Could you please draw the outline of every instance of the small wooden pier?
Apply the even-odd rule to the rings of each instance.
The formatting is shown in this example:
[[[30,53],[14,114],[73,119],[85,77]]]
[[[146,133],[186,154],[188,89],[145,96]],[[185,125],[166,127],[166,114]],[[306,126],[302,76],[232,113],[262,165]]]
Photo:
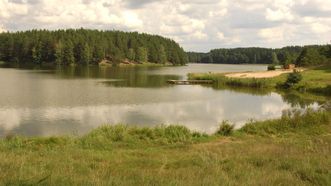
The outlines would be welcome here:
[[[213,80],[169,80],[166,82],[170,84],[183,85],[198,84],[212,84],[213,82]]]

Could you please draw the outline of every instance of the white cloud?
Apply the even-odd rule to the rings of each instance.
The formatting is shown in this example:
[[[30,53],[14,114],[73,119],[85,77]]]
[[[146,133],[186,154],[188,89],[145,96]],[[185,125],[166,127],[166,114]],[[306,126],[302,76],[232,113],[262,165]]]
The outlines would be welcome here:
[[[293,17],[289,11],[285,11],[280,9],[276,10],[273,10],[269,8],[267,8],[266,13],[266,19],[272,21],[273,21],[290,20],[288,21],[293,20]]]
[[[318,23],[314,23],[310,26],[312,26],[312,30],[316,33],[331,33],[331,29],[330,25],[327,25],[323,24],[316,22]]]
[[[125,25],[129,27],[130,28],[138,28],[142,26],[143,24],[143,23],[139,18],[136,13],[135,13],[131,11],[125,11],[123,14],[124,22],[125,20]]]
[[[69,1],[63,0],[40,0],[36,1],[18,0],[0,0],[0,31],[13,31],[40,28],[56,29],[61,28],[77,28],[82,27],[100,29],[118,29],[128,31],[137,31],[158,34],[174,39],[182,44],[185,50],[206,51],[212,48],[227,47],[255,46],[270,47],[279,47],[286,45],[324,43],[330,40],[331,14],[331,0],[239,0],[235,1],[225,0],[161,0],[157,1],[145,0],[76,0]]]
[[[0,33],[8,31],[2,26],[4,25],[0,25]]]
[[[196,32],[192,34],[193,36],[194,37],[201,40],[209,38],[208,37],[208,35],[199,31]]]
[[[220,32],[219,33],[218,31],[217,36],[219,40],[224,40],[225,38],[224,33]]]
[[[7,19],[15,16],[26,15],[28,12],[27,6],[26,4],[10,3],[9,2],[5,0],[1,0],[0,3],[0,17],[3,18]]]
[[[284,29],[283,31],[282,27],[278,27],[274,28],[268,28],[262,29],[258,32],[259,36],[260,36],[265,39],[269,41],[273,41],[282,40],[284,36]]]

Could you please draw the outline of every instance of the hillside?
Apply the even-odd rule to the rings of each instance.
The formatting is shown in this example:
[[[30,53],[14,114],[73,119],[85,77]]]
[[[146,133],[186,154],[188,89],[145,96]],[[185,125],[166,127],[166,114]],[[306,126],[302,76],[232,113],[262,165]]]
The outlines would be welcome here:
[[[187,63],[187,56],[181,47],[175,41],[160,36],[134,32],[110,31],[105,31],[81,29],[70,29],[66,30],[58,30],[54,31],[44,30],[35,30],[19,32],[9,32],[0,34],[0,61],[15,63],[28,63],[36,64],[51,63],[64,65],[75,64],[97,64],[104,60],[106,60],[113,64],[117,64],[123,62],[144,63],[148,62],[161,64],[170,63],[174,65],[182,65]]]

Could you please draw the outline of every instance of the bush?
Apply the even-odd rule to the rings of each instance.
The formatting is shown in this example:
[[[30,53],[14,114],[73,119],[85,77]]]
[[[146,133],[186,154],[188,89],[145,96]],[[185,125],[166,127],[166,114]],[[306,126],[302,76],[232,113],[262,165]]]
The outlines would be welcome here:
[[[293,71],[295,72],[289,74],[285,83],[284,82],[284,86],[285,88],[289,88],[294,87],[292,86],[300,82],[302,79],[303,78],[301,73],[297,71]]]
[[[228,136],[232,134],[234,129],[234,125],[231,124],[227,121],[223,121],[220,126],[217,132],[216,133],[216,134],[224,136]]]
[[[267,67],[268,71],[276,70],[276,69],[275,65],[270,65]]]

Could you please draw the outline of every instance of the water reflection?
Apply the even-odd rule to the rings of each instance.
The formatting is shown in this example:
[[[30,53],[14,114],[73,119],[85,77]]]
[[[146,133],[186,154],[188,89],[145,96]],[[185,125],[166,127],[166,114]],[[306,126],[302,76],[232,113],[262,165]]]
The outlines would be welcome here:
[[[155,103],[134,104],[103,105],[68,107],[50,107],[29,109],[14,108],[0,109],[0,116],[2,119],[0,122],[0,132],[2,136],[8,133],[18,133],[26,135],[31,135],[46,136],[60,134],[82,134],[102,124],[115,124],[122,123],[143,126],[152,126],[162,124],[182,124],[193,130],[202,131],[210,133],[215,131],[219,123],[224,120],[229,120],[236,123],[238,128],[249,119],[263,119],[280,117],[283,110],[291,108],[291,106],[283,103],[282,97],[274,93],[268,96],[253,96],[246,94],[234,93],[230,91],[223,91],[219,97],[214,99]],[[315,107],[318,105],[310,105]]]
[[[13,133],[34,136],[44,136],[68,134],[83,134],[103,124],[115,124],[119,123],[142,126],[153,126],[163,124],[179,124],[184,125],[191,129],[210,133],[215,131],[221,121],[228,120],[236,123],[237,128],[250,119],[260,119],[275,118],[281,116],[283,110],[301,106],[304,107],[308,106],[317,107],[317,102],[306,102],[298,105],[292,104],[294,99],[269,91],[260,91],[244,89],[231,89],[209,86],[192,85],[178,86],[168,85],[165,80],[172,79],[180,79],[185,78],[187,67],[174,68],[170,73],[169,68],[165,68],[155,67],[100,68],[96,67],[82,68],[84,67],[28,70],[6,69],[0,68],[0,136]],[[222,71],[240,67],[224,65],[212,66],[214,70]],[[210,69],[212,67],[203,65],[191,67],[196,70]],[[239,68],[256,68],[256,66],[246,66]]]
[[[304,108],[310,106],[308,105],[317,104],[321,105],[323,104],[327,101],[327,97],[323,96],[312,95],[310,94],[305,93],[301,93],[294,91],[290,91],[288,92],[280,92],[284,101],[284,102],[288,103],[293,107],[297,107]]]

